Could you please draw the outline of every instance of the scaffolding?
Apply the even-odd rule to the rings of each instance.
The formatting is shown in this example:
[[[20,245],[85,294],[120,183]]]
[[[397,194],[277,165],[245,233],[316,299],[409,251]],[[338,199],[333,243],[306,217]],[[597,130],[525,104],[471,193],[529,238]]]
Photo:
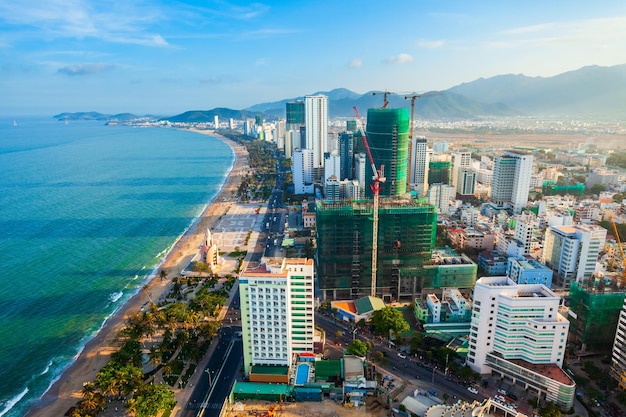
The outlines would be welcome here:
[[[570,288],[570,334],[575,342],[581,343],[581,351],[594,351],[599,352],[610,351],[613,344],[620,313],[623,306],[625,296],[624,289],[614,290],[608,288],[601,288],[597,285],[585,286],[579,283],[573,282]]]
[[[381,190],[381,196],[401,196],[407,192],[408,149],[409,125],[409,109],[405,108],[387,109],[368,109],[366,133],[373,159],[378,167],[384,164],[387,183]],[[369,172],[366,176],[366,194],[369,198],[373,195],[370,190],[371,176]]]
[[[334,203],[320,201],[316,204],[317,240],[317,271],[319,286],[325,299],[353,299],[371,294],[371,269],[373,237],[373,202],[368,200],[353,200]],[[416,269],[430,263],[436,236],[437,213],[434,207],[412,199],[404,198],[381,198],[379,212],[377,294],[398,299],[403,268]]]

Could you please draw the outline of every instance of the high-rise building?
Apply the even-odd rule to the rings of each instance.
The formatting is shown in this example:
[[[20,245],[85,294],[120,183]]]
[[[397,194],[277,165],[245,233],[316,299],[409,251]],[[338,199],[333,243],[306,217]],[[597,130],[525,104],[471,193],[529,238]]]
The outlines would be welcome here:
[[[450,184],[451,174],[451,161],[430,161],[428,165],[429,166],[428,179],[428,183],[429,185],[441,183],[442,184]]]
[[[531,388],[546,395],[546,399],[564,408],[570,408],[573,403],[576,384],[562,369],[569,327],[569,322],[558,313],[561,298],[544,285],[536,284],[519,285],[507,277],[484,277],[476,281],[475,285],[469,347],[466,362],[471,369],[481,374],[496,374],[524,385],[525,389]]]
[[[522,243],[523,249],[523,253],[520,255],[525,256],[530,254],[531,246],[533,238],[533,233],[536,228],[536,217],[532,214],[527,212],[522,214],[516,218],[516,222],[514,235],[514,239]]]
[[[415,191],[419,197],[425,195],[428,185],[428,163],[427,140],[424,136],[412,137],[410,161],[410,176],[411,174],[410,183],[411,189]]]
[[[564,288],[569,288],[572,282],[580,282],[591,277],[596,268],[596,264],[600,250],[604,247],[607,230],[599,226],[591,225],[574,225],[572,226],[550,226],[546,231],[542,256],[542,262],[555,271],[556,275],[554,279],[555,284]]]
[[[215,129],[219,129],[219,119],[218,115],[214,115],[214,127]]]
[[[367,161],[367,157],[365,153],[359,153],[355,154],[354,161],[354,178],[358,183],[360,190],[360,195],[363,199],[365,196],[365,192],[366,180],[367,172],[371,170],[370,166]]]
[[[451,154],[451,173],[450,184],[458,189],[460,171],[463,169],[470,169],[472,160],[471,157],[471,152],[463,150]]]
[[[319,287],[324,299],[354,299],[371,294],[373,231],[373,204],[371,200],[345,200],[338,203],[328,204],[318,200],[316,209],[317,243],[317,267]],[[421,292],[422,266],[430,262],[436,234],[437,215],[434,207],[408,199],[394,199],[381,198],[379,212],[377,294],[388,299],[398,299],[403,296],[409,299]],[[411,284],[406,286],[406,294],[402,292],[402,279],[410,280]],[[414,276],[419,276],[419,283],[414,283]]]
[[[324,158],[323,179],[324,183],[333,175],[338,182],[341,176],[340,161],[340,156],[336,153],[325,153]]]
[[[442,184],[432,184],[429,188],[427,193],[428,203],[436,207],[439,214],[443,214],[448,215],[450,205],[450,201],[455,195],[453,186],[446,184]]]
[[[492,186],[491,203],[495,208],[510,208],[518,215],[527,204],[530,185],[530,181],[532,173],[533,157],[532,155],[521,154],[509,151],[495,158],[494,163]]]
[[[408,146],[409,126],[409,108],[385,109],[368,109],[366,132],[367,139],[376,167],[379,168],[384,165],[384,175],[386,179],[381,191],[380,196],[399,196],[407,193]],[[366,176],[366,195],[371,197],[372,193],[369,187],[374,173],[370,173],[371,169],[369,169]]]
[[[318,95],[314,96],[305,96],[305,125],[306,129],[305,136],[305,148],[313,150],[313,162],[317,177],[321,176],[321,171],[324,161],[324,155],[328,150],[328,97],[323,95]]]
[[[456,186],[456,194],[459,199],[464,200],[469,198],[474,197],[475,192],[476,176],[476,172],[471,169],[463,168],[459,170],[457,177],[458,179]]]
[[[314,353],[314,260],[302,258],[295,259],[285,258],[279,259],[268,259],[259,267],[248,269],[239,276],[239,284],[245,373],[248,375],[252,366],[259,365],[291,366],[293,355],[307,352]]]
[[[300,100],[295,101],[286,103],[286,130],[290,130],[299,131],[299,128],[305,124],[305,103]]]
[[[349,132],[344,132],[339,135],[339,147],[340,165],[340,169],[341,175],[339,176],[340,180],[353,179],[354,151],[354,137],[353,133]]]
[[[294,152],[292,159],[292,174],[294,186],[294,194],[310,194],[314,192],[313,177],[314,170],[313,163],[313,152],[309,149],[302,149]]]
[[[438,141],[440,142],[435,142],[433,145],[433,151],[437,153],[443,153],[448,152],[449,147],[449,143],[445,141]]]

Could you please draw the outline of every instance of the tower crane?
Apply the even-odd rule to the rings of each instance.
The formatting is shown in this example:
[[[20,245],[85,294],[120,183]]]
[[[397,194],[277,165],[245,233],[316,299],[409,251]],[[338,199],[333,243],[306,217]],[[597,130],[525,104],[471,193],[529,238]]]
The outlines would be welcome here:
[[[611,223],[615,237],[621,257],[622,265],[622,274],[620,279],[620,283],[623,287],[626,283],[626,258],[622,244],[616,224],[613,218],[613,216],[609,216],[609,220]]]
[[[357,107],[353,106],[354,110],[359,127],[360,132],[362,136],[368,157],[373,172],[372,183],[370,186],[374,196],[373,219],[372,265],[371,291],[370,295],[376,297],[377,266],[378,244],[379,201],[381,183],[383,183],[387,180],[384,175],[384,165],[381,165],[379,169],[377,169],[371,152]]]
[[[375,91],[371,94],[374,95],[383,94],[383,101],[384,99],[383,106],[380,108],[384,109],[388,107],[389,102],[387,98],[389,94],[395,94],[386,90],[383,92]]]
[[[411,98],[411,107],[410,122],[409,131],[408,154],[409,162],[407,168],[407,190],[411,190],[411,167],[412,147],[413,131],[414,115],[415,99],[430,96],[436,96],[441,95],[440,93],[432,94],[415,94],[404,96],[405,100]]]

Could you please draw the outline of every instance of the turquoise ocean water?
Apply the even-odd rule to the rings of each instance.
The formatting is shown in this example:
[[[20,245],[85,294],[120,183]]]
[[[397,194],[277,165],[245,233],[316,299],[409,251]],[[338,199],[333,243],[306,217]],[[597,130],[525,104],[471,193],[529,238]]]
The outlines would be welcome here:
[[[104,126],[102,122],[78,122],[66,124],[50,119],[31,119],[0,120],[0,345],[0,416],[14,417],[23,416],[68,366],[108,317],[145,284],[166,253],[221,188],[234,160],[232,149],[218,139],[192,132],[161,128],[136,128],[120,126]]]

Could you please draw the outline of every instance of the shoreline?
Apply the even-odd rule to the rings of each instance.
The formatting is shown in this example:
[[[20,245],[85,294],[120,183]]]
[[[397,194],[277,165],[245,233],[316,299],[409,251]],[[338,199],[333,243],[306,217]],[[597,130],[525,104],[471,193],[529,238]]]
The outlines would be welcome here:
[[[115,339],[120,330],[125,326],[125,319],[130,313],[139,311],[151,299],[157,299],[166,293],[172,278],[198,253],[206,229],[212,227],[220,216],[224,214],[224,209],[234,203],[224,200],[236,192],[241,179],[241,171],[247,162],[247,152],[244,146],[214,132],[194,129],[187,129],[193,132],[214,137],[227,144],[231,149],[234,159],[229,171],[226,173],[221,187],[188,228],[176,240],[146,280],[145,284],[111,315],[77,354],[72,362],[51,384],[46,391],[27,411],[26,417],[44,417],[52,415],[62,415],[82,398],[81,391],[84,382],[94,381],[98,371],[105,366],[111,353],[117,350]],[[156,279],[160,270],[166,270],[168,279],[164,280]]]

